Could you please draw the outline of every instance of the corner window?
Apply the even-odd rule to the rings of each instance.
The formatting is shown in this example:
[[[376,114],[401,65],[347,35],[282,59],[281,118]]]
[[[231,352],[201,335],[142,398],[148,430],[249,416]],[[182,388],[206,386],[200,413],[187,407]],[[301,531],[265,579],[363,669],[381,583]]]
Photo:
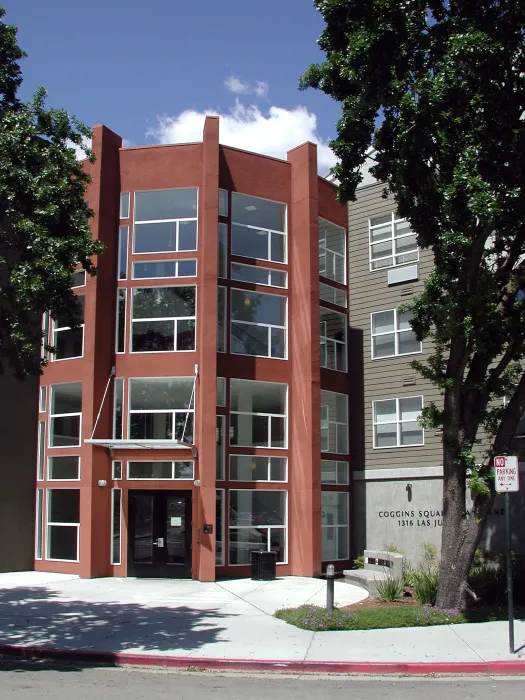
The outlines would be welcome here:
[[[322,545],[322,560],[326,561],[347,560],[349,555],[349,507],[348,505],[349,497],[347,493],[330,492],[321,492],[322,521],[321,519]]]
[[[321,484],[341,485],[345,485],[349,484],[349,466],[348,462],[329,460],[321,460]]]
[[[82,321],[78,328],[73,329],[69,326],[65,317],[59,317],[52,320],[52,344],[55,349],[53,356],[53,360],[62,360],[83,357],[84,327],[84,295],[78,295],[77,299],[81,307]]]
[[[124,192],[120,194],[120,219],[125,219],[129,218],[130,196],[130,192]]]
[[[121,524],[122,518],[121,514],[122,508],[122,493],[121,489],[112,489],[111,518],[112,525],[111,540],[111,555],[110,564],[117,565],[121,564]]]
[[[229,195],[228,190],[223,189],[219,189],[218,206],[218,210],[219,216],[227,217],[229,210],[228,203],[228,199]]]
[[[232,229],[231,252],[234,255],[283,263],[286,262],[286,204],[232,192]]]
[[[80,522],[79,518],[80,504],[80,489],[47,489],[47,533],[46,542],[47,548],[46,559],[64,561],[79,561],[79,532]]]
[[[247,265],[236,263],[232,263],[231,268],[231,279],[247,283],[282,288],[287,288],[287,273],[281,271],[259,266]]]
[[[336,287],[331,286],[320,282],[320,300],[331,303],[335,305],[347,308],[347,297],[345,292]]]
[[[183,287],[160,287],[134,288],[132,294],[131,352],[158,352],[191,351],[195,350],[195,320],[196,286]]]
[[[253,482],[257,481],[278,482],[287,482],[287,459],[280,457],[273,457],[246,455],[230,455],[229,461],[230,475],[230,481],[240,481]]]
[[[410,322],[412,315],[409,313],[400,313],[395,309],[385,311],[372,313],[372,359],[419,353],[422,351],[422,343],[417,340],[414,332],[411,327]]]
[[[131,461],[128,464],[128,480],[135,480],[150,479],[159,480],[186,480],[194,478],[194,461]]]
[[[197,249],[197,188],[181,188],[173,189],[135,192],[133,254],[147,253],[192,251]]]
[[[197,259],[184,259],[182,260],[172,260],[148,262],[134,262],[132,266],[132,279],[161,279],[178,278],[195,277],[197,273]]]
[[[250,292],[238,289],[231,289],[231,353],[285,359],[286,357],[287,298],[282,296]]]
[[[419,260],[419,252],[416,236],[411,229],[408,221],[399,218],[393,211],[391,214],[376,217],[369,220],[370,260],[370,271],[406,264]]]
[[[342,284],[346,284],[346,231],[339,226],[323,219],[319,219],[318,226],[319,248],[319,274],[324,277],[333,280]]]
[[[50,403],[50,418],[49,447],[76,447],[81,445],[82,392],[82,385],[80,381],[71,383],[61,384],[51,386]]]
[[[423,407],[423,396],[382,400],[373,402],[374,448],[381,448],[415,446],[424,444],[424,432],[419,422],[419,418]]]
[[[252,447],[264,447],[285,448],[287,444],[287,385],[283,384],[248,380],[232,379],[230,387],[230,445]]]
[[[321,390],[321,451],[338,454],[348,454],[348,405],[347,396],[342,394]]]
[[[287,557],[287,491],[236,490],[229,490],[229,565],[247,565],[251,563],[251,552],[261,550],[277,552],[277,563],[286,563]]]
[[[48,458],[48,480],[60,481],[80,480],[80,456],[54,456]]]
[[[346,339],[347,317],[342,314],[320,307],[320,325],[321,367],[347,372],[347,348]]]
[[[187,442],[193,442],[193,426],[194,406],[193,395],[194,377],[189,377],[168,378],[130,379],[129,388],[129,439],[140,439],[183,440]]]

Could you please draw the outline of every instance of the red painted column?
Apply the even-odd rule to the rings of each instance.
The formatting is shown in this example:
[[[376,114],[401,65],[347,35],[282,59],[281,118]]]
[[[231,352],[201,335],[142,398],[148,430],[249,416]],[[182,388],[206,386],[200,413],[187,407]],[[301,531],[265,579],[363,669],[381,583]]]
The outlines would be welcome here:
[[[292,378],[289,389],[289,434],[290,456],[289,532],[290,567],[292,575],[311,576],[321,572],[321,506],[320,483],[320,349],[319,318],[318,231],[318,196],[317,151],[315,144],[307,143],[287,153],[287,158],[291,165],[291,203],[289,239],[288,244],[290,277],[289,346]]]
[[[193,525],[194,568],[192,577],[204,581],[215,581],[215,518],[216,496],[216,392],[217,366],[217,299],[218,277],[218,200],[219,178],[219,119],[215,117],[206,117],[203,140],[202,183],[199,195],[199,225],[198,244],[200,253],[199,262],[200,268],[197,307],[197,349],[199,369],[196,396],[196,443],[198,450],[198,477],[200,484],[193,492],[198,506],[192,510],[197,517]],[[204,534],[204,524],[213,525],[213,534]]]

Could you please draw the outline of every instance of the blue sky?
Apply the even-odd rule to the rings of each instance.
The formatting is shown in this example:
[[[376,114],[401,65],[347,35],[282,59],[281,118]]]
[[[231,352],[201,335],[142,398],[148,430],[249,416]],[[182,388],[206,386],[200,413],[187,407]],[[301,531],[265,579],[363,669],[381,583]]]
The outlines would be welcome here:
[[[283,158],[285,151],[309,139],[319,144],[320,171],[326,173],[334,158],[326,145],[335,135],[335,126],[340,113],[339,105],[319,91],[298,92],[298,77],[310,64],[324,58],[316,43],[324,22],[310,0],[135,0],[0,0],[6,10],[5,21],[19,26],[19,43],[29,56],[22,62],[24,81],[21,96],[27,99],[39,84],[47,88],[49,105],[65,108],[90,126],[103,122],[131,144],[195,141],[201,138],[204,113],[221,115],[221,142]]]

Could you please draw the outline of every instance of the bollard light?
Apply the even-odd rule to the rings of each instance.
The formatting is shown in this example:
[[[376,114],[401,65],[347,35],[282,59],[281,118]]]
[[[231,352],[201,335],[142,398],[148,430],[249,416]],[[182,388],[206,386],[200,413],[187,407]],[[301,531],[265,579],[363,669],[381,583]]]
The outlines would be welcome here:
[[[327,599],[326,608],[327,612],[332,612],[334,607],[334,587],[335,571],[335,567],[333,564],[329,564],[326,569],[327,587]]]
[[[334,578],[335,576],[335,566],[332,564],[328,564],[326,570],[326,574],[327,578]]]

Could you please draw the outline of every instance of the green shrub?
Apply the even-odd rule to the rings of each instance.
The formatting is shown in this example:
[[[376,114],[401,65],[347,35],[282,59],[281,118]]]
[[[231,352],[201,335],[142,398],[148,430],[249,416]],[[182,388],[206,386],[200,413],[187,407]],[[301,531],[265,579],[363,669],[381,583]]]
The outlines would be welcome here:
[[[404,560],[403,565],[403,583],[405,587],[409,587],[414,588],[414,574],[416,570],[407,560]]]
[[[504,553],[491,553],[483,552],[478,548],[475,553],[470,571],[468,582],[473,591],[483,604],[494,605],[505,605],[507,598],[506,557]],[[525,558],[512,553],[513,583],[514,599],[517,604],[525,604]]]
[[[353,560],[354,568],[355,569],[364,569],[364,555],[360,555]]]
[[[438,548],[433,544],[429,542],[423,542],[420,546],[422,553],[422,559],[425,566],[430,567],[434,567],[438,565]]]
[[[435,567],[428,566],[416,568],[413,572],[413,582],[414,596],[417,602],[421,605],[429,605],[434,606],[436,601],[439,583],[439,570]]]
[[[403,550],[396,545],[392,543],[386,543],[382,546],[384,550],[392,553],[403,554],[404,554]]]
[[[403,598],[404,592],[404,586],[403,581],[395,578],[389,575],[386,579],[378,580],[375,581],[376,588],[380,598],[387,602],[392,602],[401,598]]]

